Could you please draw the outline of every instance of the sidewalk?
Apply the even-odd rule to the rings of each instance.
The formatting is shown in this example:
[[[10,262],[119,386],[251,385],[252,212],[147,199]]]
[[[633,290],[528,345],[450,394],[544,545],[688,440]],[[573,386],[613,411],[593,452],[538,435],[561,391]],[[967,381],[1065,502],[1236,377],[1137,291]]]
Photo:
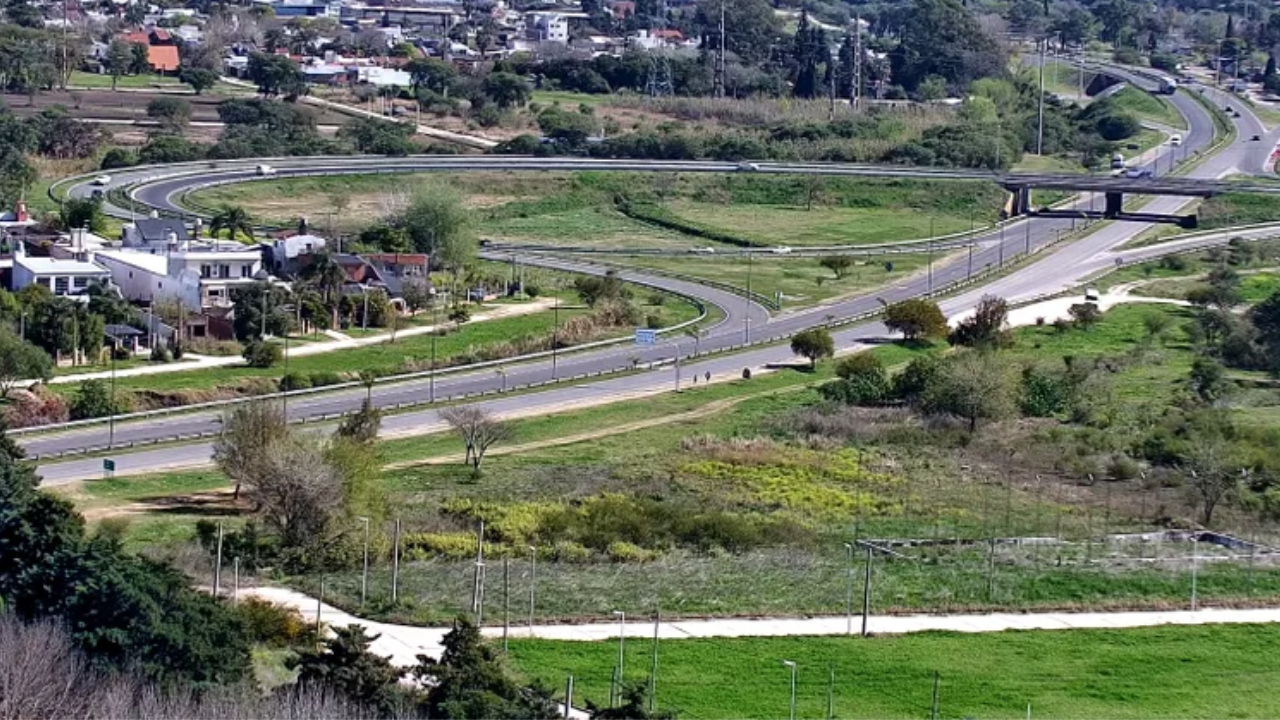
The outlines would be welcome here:
[[[141,366],[115,371],[115,377],[120,378],[174,372],[181,372],[242,364],[244,360],[239,355],[229,356],[208,356],[188,353],[182,362]],[[387,332],[360,338],[353,338],[344,334],[324,332],[331,340],[295,345],[288,349],[287,356],[293,358],[344,350],[390,342],[392,333]],[[469,323],[474,323],[535,313],[549,309],[554,301],[545,297],[519,304],[491,306],[490,311],[473,316]],[[76,383],[90,379],[105,379],[113,376],[110,370],[57,376],[52,378],[48,384]],[[394,336],[398,339],[431,333],[439,326],[425,325],[398,330]],[[36,381],[28,380],[19,384],[30,384]]]
[[[920,615],[870,616],[867,629],[875,635],[941,631],[976,633],[1015,630],[1114,629],[1172,625],[1241,624],[1280,622],[1280,608],[1255,609],[1214,609],[1140,612],[1048,613],[1004,613],[957,615]],[[659,623],[658,638],[666,640],[727,637],[833,636],[861,632],[861,616],[846,617],[679,620]],[[438,658],[446,629],[388,624],[363,620],[325,604],[319,606],[320,621],[331,626],[363,625],[370,635],[381,635],[370,647],[399,666],[416,664],[418,653]],[[618,637],[622,624],[608,620],[599,624],[511,626],[510,638],[536,638],[564,641],[604,641]],[[314,622],[317,610],[316,599],[286,588],[263,587],[240,590],[243,596],[253,596],[298,609],[308,621]],[[627,638],[653,638],[653,621],[642,616],[624,625]],[[501,638],[503,629],[489,625],[482,630],[485,637]]]

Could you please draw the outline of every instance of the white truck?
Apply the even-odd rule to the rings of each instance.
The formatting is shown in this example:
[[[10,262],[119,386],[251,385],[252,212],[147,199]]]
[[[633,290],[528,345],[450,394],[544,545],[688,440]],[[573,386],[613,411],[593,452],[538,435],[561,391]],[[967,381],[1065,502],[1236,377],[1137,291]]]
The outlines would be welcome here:
[[[269,164],[258,164],[256,167],[256,174],[261,177],[268,177],[277,175],[277,170]]]

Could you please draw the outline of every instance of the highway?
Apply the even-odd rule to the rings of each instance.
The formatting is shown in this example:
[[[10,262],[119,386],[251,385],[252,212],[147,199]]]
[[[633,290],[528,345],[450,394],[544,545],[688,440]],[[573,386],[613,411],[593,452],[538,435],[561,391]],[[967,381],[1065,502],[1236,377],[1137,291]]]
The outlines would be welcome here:
[[[1150,227],[1134,222],[1110,222],[1081,238],[1049,249],[1060,235],[1070,231],[1072,219],[1033,218],[1012,223],[1003,229],[974,239],[971,265],[965,256],[935,264],[932,271],[870,295],[769,317],[765,309],[734,294],[674,279],[623,272],[623,278],[701,298],[703,302],[723,308],[727,317],[695,343],[705,353],[768,337],[781,338],[808,327],[874,312],[882,299],[889,302],[929,294],[1029,250],[1042,255],[1014,271],[945,299],[942,305],[949,316],[971,307],[988,292],[1015,302],[1068,289],[1116,261],[1110,251]],[[559,356],[554,366],[546,359],[506,366],[506,378],[499,378],[491,369],[440,376],[434,383],[435,398],[497,389],[500,382],[511,387],[631,367],[635,357],[644,365],[682,355],[684,376],[709,373],[720,378],[740,375],[743,368],[756,368],[795,360],[785,344],[757,347],[731,354],[691,359],[695,339],[684,336],[665,338],[655,347],[622,346]],[[674,374],[669,364],[659,369],[588,381],[565,382],[531,393],[491,397],[476,404],[501,414],[542,414],[583,402],[655,392],[673,386]],[[217,431],[219,413],[213,411],[117,423],[116,442],[144,441],[152,438]],[[1199,164],[1187,177],[1210,181],[1252,168],[1255,144],[1245,126],[1258,121],[1242,106],[1238,140]],[[207,464],[208,443],[156,447],[116,456],[117,473]],[[179,178],[158,178],[163,169],[154,168],[115,178],[113,182],[136,182],[150,173],[153,180],[134,189],[137,198],[161,209],[174,210],[174,197],[207,178],[205,172],[187,167]],[[105,424],[17,437],[29,453],[46,455],[108,444]],[[289,399],[288,409],[291,419],[350,411],[366,396],[361,388]],[[1213,122],[1202,106],[1181,92],[1173,100],[1190,121],[1183,143],[1186,153],[1207,149],[1213,142]],[[49,485],[100,476],[101,459],[85,459],[41,462],[39,470]],[[431,381],[417,379],[374,387],[373,400],[379,406],[429,398]],[[428,408],[389,415],[383,423],[388,434],[418,432],[441,427],[436,411]],[[834,331],[837,347],[846,348],[886,335],[883,325],[868,323]],[[522,261],[587,272],[601,272],[601,267],[564,259],[523,257]],[[1186,200],[1164,196],[1146,203],[1143,212],[1173,213]],[[322,167],[333,158],[281,160],[281,171]],[[453,158],[440,163],[466,164],[469,169],[488,166],[481,158]],[[1136,259],[1169,251],[1154,246],[1120,256]],[[228,172],[252,177],[252,169],[218,170],[220,180]],[[1238,233],[1223,233],[1218,237],[1196,242],[1222,242]],[[555,160],[546,169],[574,166],[571,161]],[[721,163],[721,172],[734,171],[734,165]],[[1153,164],[1166,168],[1168,161],[1157,157]],[[1079,203],[1085,207],[1094,200],[1086,195]]]

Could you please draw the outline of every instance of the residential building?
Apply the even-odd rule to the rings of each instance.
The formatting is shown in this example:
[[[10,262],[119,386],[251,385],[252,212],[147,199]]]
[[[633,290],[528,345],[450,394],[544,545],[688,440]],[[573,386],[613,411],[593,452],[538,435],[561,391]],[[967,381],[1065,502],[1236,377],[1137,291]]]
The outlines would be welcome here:
[[[136,220],[122,227],[122,239],[124,247],[129,248],[167,250],[172,245],[179,245],[189,242],[190,235],[184,222],[178,219],[157,217]]]
[[[526,30],[526,39],[535,42],[567,43],[569,38],[569,22],[563,13],[527,13],[525,20]]]
[[[399,26],[408,32],[416,32],[425,36],[444,37],[462,18],[456,6],[450,7],[443,3],[439,7],[409,6],[382,6],[358,4],[343,4],[341,11],[342,20],[347,23],[357,23],[363,20],[372,20],[385,27],[395,25]]]
[[[257,282],[262,266],[262,252],[258,249],[241,246],[236,250],[223,249],[207,244],[191,244],[176,251],[156,253],[124,249],[101,251],[96,256],[97,261],[109,270],[124,299],[145,304],[175,300],[188,310],[195,313],[231,306],[231,293],[237,287]]]
[[[320,236],[304,233],[276,239],[270,245],[264,244],[264,260],[270,263],[273,273],[279,276],[288,277],[296,275],[300,268],[299,258],[318,252],[325,251],[327,244],[327,240]]]
[[[18,291],[30,285],[42,285],[58,296],[75,296],[83,294],[91,284],[108,281],[112,278],[110,271],[102,265],[94,261],[45,257],[31,257],[26,255],[21,243],[15,247],[11,277],[11,290]]]
[[[141,44],[148,47],[148,61],[154,71],[158,73],[173,72],[178,69],[180,61],[176,40],[168,30],[161,28],[155,27],[147,31],[137,31],[124,34],[120,38],[129,44]]]

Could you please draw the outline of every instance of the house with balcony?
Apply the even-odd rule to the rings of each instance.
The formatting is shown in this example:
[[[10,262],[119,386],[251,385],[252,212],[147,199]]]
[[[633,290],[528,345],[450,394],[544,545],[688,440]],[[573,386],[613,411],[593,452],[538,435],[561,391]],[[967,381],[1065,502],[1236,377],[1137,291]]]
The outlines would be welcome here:
[[[106,282],[111,279],[111,273],[106,267],[94,261],[72,258],[36,257],[27,256],[23,250],[23,244],[19,243],[15,248],[11,277],[11,290],[18,291],[30,285],[42,285],[58,296],[82,296],[92,284]]]
[[[255,248],[224,249],[217,245],[188,243],[176,250],[163,252],[146,252],[128,249],[99,251],[96,261],[109,270],[112,278],[126,300],[148,305],[158,302],[179,302],[186,310],[195,314],[210,312],[224,312],[232,306],[232,291],[237,287],[257,282],[263,269],[261,251]]]

